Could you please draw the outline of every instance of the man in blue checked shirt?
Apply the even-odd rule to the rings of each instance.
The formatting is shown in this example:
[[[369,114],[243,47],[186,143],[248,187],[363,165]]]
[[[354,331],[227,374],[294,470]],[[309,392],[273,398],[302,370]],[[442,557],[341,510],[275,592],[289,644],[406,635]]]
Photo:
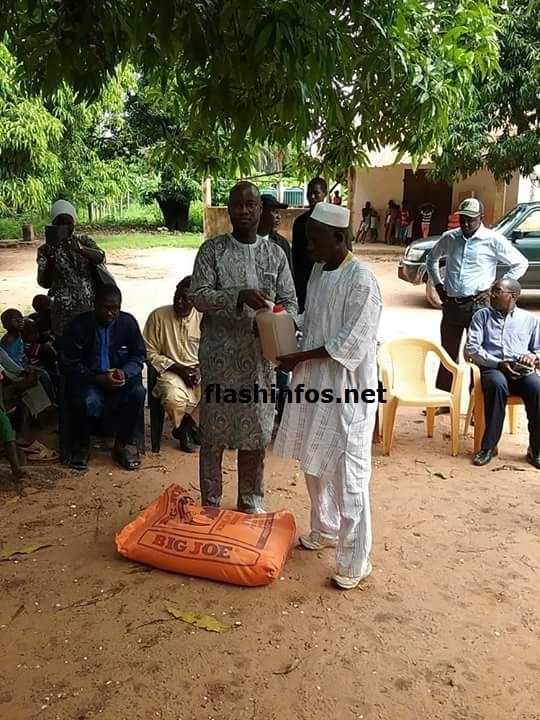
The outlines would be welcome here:
[[[524,275],[528,267],[528,261],[505,236],[485,227],[482,222],[484,209],[482,204],[476,197],[462,201],[457,211],[461,228],[445,232],[428,256],[427,271],[441,299],[442,305],[441,334],[441,344],[454,361],[458,361],[460,347],[464,331],[469,327],[472,317],[477,310],[489,304],[490,289],[496,277],[497,263],[510,266],[503,278],[517,280]],[[441,365],[437,378],[437,387],[448,392],[451,387],[452,375]],[[445,278],[442,282],[439,267],[439,260],[446,257]],[[439,408],[437,414],[448,412],[449,408]]]
[[[516,307],[516,302],[521,290],[519,282],[511,280],[499,280],[493,286],[491,292],[491,306],[479,310],[471,320],[464,353],[480,367],[485,410],[486,427],[480,451],[473,457],[473,464],[480,466],[487,464],[497,453],[497,445],[502,433],[508,395],[517,395],[523,398],[528,419],[529,441],[527,459],[535,468],[540,469],[540,373],[540,322],[533,314]]]

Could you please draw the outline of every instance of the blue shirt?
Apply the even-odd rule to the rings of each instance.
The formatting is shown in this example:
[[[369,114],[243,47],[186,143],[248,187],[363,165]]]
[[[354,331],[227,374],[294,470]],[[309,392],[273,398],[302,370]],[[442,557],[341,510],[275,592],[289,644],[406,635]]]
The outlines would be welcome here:
[[[479,310],[474,314],[468,332],[465,348],[465,355],[473,360],[477,365],[494,368],[502,361],[515,361],[519,356],[532,354],[540,357],[540,321],[533,314],[516,307],[512,313],[503,315],[492,307],[487,307]]]
[[[98,373],[104,373],[110,369],[109,349],[110,345],[110,325],[105,327],[98,324],[99,348],[99,355],[96,357],[94,370]]]
[[[435,285],[442,283],[439,268],[439,258],[446,257],[444,288],[449,297],[468,297],[490,288],[496,278],[497,263],[511,266],[503,277],[517,280],[527,272],[528,261],[504,235],[480,225],[478,231],[471,237],[466,240],[460,228],[446,232],[432,249],[427,259],[427,272]]]
[[[2,347],[15,363],[22,367],[26,367],[26,361],[24,351],[24,343],[21,336],[13,342],[8,342],[5,335],[0,342]]]

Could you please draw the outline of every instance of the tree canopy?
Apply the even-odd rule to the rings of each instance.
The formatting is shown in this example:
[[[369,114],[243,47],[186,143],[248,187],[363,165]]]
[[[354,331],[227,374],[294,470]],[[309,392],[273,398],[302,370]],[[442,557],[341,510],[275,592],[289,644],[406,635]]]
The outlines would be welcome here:
[[[501,10],[499,36],[501,73],[495,73],[482,81],[477,80],[475,88],[477,96],[474,105],[458,107],[451,120],[448,136],[436,157],[436,174],[449,179],[470,174],[482,168],[487,168],[499,179],[508,179],[516,169],[524,175],[530,175],[540,160],[540,13],[531,6],[530,0],[510,0]]]
[[[362,2],[287,0],[93,0],[4,0],[0,26],[34,89],[51,94],[65,82],[87,97],[94,97],[114,75],[119,65],[129,62],[146,74],[158,77],[185,116],[185,136],[192,144],[198,139],[221,138],[233,157],[240,157],[250,143],[265,143],[278,147],[301,146],[307,139],[316,143],[322,167],[334,174],[365,158],[365,151],[389,144],[420,159],[444,140],[450,116],[456,108],[471,104],[474,82],[497,67],[496,25],[491,0],[366,0]],[[205,152],[194,153],[201,170],[206,170]]]
[[[45,210],[53,197],[60,193],[79,203],[113,197],[125,189],[127,174],[125,165],[120,157],[107,157],[105,138],[121,126],[125,91],[132,81],[130,72],[117,73],[103,88],[98,98],[92,104],[81,100],[71,88],[63,83],[47,96],[40,92],[30,93],[21,81],[19,65],[5,44],[0,43],[0,216],[26,211]]]

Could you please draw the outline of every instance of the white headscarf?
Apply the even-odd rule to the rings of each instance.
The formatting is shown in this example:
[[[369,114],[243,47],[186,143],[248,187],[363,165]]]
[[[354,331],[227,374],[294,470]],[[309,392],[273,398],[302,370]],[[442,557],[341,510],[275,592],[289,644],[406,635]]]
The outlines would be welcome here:
[[[67,215],[72,218],[74,223],[77,221],[76,211],[73,205],[67,201],[63,200],[58,200],[52,205],[51,212],[51,222],[54,222],[55,218],[61,215]]]

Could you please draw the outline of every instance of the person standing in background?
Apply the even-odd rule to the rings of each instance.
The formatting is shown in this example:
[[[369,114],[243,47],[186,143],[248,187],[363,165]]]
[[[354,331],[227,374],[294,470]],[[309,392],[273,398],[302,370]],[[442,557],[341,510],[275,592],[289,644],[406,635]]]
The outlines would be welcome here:
[[[262,212],[258,230],[258,235],[273,242],[283,250],[287,259],[292,274],[293,271],[291,246],[287,239],[277,231],[281,221],[280,210],[289,208],[287,204],[279,202],[274,196],[268,193],[261,194],[262,208]]]
[[[399,236],[400,220],[400,206],[391,199],[388,204],[387,212],[385,220],[385,242],[388,244],[393,244],[395,240],[397,240]]]
[[[47,241],[38,248],[37,255],[38,272],[37,281],[39,285],[50,290],[51,302],[51,321],[52,329],[56,337],[61,337],[67,324],[80,314],[93,310],[95,285],[93,273],[93,267],[105,262],[105,254],[92,239],[84,235],[74,234],[76,215],[73,205],[64,200],[59,200],[51,207],[51,223],[58,228],[62,238],[54,241]]]
[[[400,216],[400,241],[403,246],[408,245],[408,228],[411,220],[409,212],[407,206],[405,202],[403,202],[401,207]]]
[[[309,210],[298,217],[293,224],[292,235],[292,259],[294,280],[300,313],[304,312],[307,285],[314,263],[307,251],[306,224],[317,203],[324,202],[328,193],[327,182],[322,178],[318,177],[310,180],[307,190],[307,195]]]
[[[429,237],[433,213],[434,215],[435,206],[431,203],[424,203],[420,208],[420,213],[421,227],[422,237],[425,238]]]

